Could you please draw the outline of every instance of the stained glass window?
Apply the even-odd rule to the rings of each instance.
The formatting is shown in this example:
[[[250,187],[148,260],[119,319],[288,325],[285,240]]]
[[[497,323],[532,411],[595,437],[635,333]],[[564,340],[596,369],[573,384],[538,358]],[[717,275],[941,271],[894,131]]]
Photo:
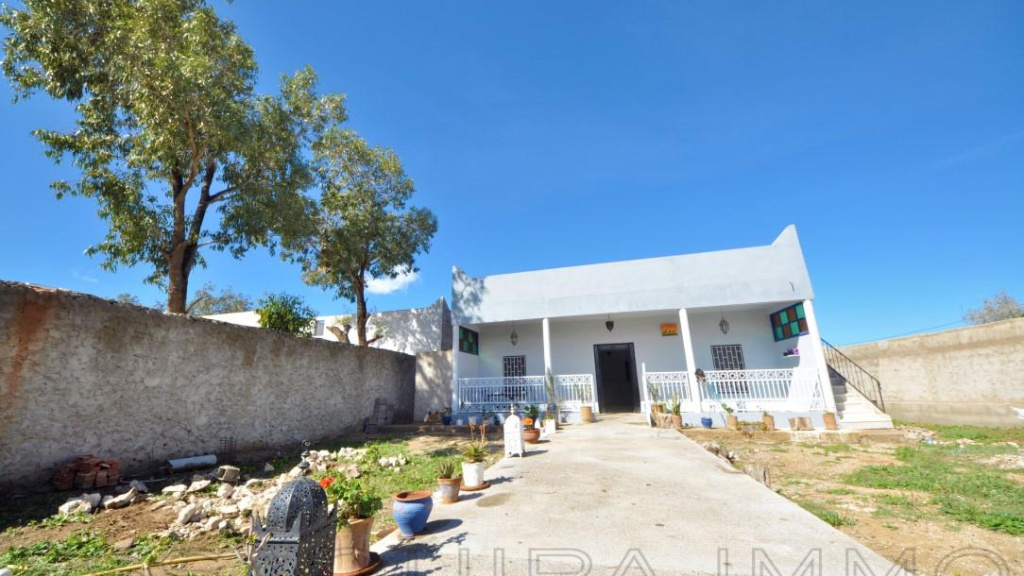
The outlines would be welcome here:
[[[803,304],[799,303],[777,312],[770,314],[771,325],[775,341],[783,340],[807,334],[809,331],[804,309]]]
[[[466,328],[460,327],[459,330],[459,350],[462,352],[475,355],[479,355],[479,336],[477,332]]]

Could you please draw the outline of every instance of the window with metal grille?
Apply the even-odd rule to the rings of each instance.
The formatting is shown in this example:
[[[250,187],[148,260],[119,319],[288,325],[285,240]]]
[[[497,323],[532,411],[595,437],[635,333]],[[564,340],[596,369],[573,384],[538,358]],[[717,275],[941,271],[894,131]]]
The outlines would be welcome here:
[[[522,377],[526,376],[525,361],[525,356],[519,355],[521,356],[507,356],[503,357],[503,377],[507,378],[518,377]]]
[[[745,370],[745,364],[741,345],[715,345],[711,346],[712,356],[715,370]]]

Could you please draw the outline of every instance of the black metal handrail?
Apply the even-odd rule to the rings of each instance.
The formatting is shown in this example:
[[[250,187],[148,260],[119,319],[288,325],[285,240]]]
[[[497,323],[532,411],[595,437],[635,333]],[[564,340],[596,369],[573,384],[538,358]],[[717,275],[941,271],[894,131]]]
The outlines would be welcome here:
[[[822,338],[827,366],[841,376],[847,384],[854,388],[881,410],[885,412],[884,403],[881,384],[879,380],[862,367]]]

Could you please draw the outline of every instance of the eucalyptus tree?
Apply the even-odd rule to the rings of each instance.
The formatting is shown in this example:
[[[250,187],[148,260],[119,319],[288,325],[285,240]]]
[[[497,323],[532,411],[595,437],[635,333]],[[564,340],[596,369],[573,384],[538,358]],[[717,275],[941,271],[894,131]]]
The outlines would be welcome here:
[[[0,11],[0,24],[11,32],[4,40],[2,70],[13,86],[16,100],[40,92],[73,105],[76,125],[68,130],[39,129],[33,132],[56,163],[69,158],[77,169],[77,180],[52,182],[58,198],[73,194],[95,199],[109,228],[104,240],[86,249],[88,254],[102,256],[105,269],[141,265],[153,267],[148,282],[166,286],[168,312],[187,313],[189,275],[197,265],[204,266],[203,249],[227,251],[237,258],[255,246],[274,247],[307,233],[305,216],[314,204],[302,192],[314,183],[308,160],[310,146],[323,128],[345,121],[344,96],[316,94],[316,75],[308,68],[282,79],[279,94],[261,95],[255,92],[257,67],[252,48],[242,40],[232,22],[221,19],[204,0],[24,0],[21,10],[5,6]]]
[[[407,206],[414,192],[413,182],[406,174],[398,157],[392,150],[372,146],[352,132],[342,129],[335,124],[327,129],[313,147],[313,163],[321,193],[319,207],[314,216],[316,231],[292,256],[302,264],[305,282],[330,290],[356,305],[355,321],[357,345],[368,346],[367,329],[369,315],[366,299],[367,279],[372,278],[395,278],[401,274],[416,272],[415,257],[429,250],[431,240],[437,229],[437,219],[429,209]]]

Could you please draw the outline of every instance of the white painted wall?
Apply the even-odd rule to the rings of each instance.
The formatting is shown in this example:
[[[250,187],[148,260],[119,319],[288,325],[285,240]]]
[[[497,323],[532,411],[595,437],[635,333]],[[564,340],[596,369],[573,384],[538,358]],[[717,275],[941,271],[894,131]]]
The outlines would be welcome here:
[[[795,227],[789,225],[771,245],[722,251],[479,277],[470,277],[456,267],[453,271],[453,314],[455,323],[465,325],[547,318],[553,319],[594,315],[640,313],[658,310],[673,310],[792,301],[814,298]]]
[[[690,313],[691,330],[694,340],[695,367],[706,371],[714,369],[711,346],[716,345],[738,344],[742,345],[746,367],[752,369],[816,367],[810,334],[777,342],[774,340],[769,315],[787,306],[783,304],[757,309],[710,311],[694,311]],[[719,325],[723,313],[730,326],[729,334],[722,334]],[[799,348],[801,355],[797,357],[783,357],[783,353],[787,348]]]

